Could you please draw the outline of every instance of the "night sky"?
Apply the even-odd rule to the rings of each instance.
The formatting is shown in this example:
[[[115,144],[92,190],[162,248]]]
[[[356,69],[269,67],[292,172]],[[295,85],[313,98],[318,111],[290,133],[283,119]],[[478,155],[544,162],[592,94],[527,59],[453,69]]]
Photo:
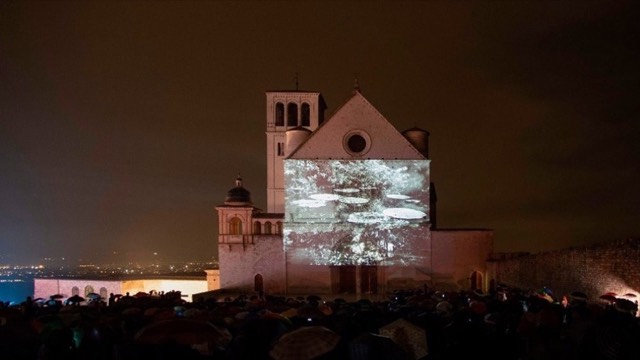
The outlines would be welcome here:
[[[619,1],[489,2],[226,2],[216,1],[144,2],[4,2],[0,2],[0,262],[32,262],[46,256],[102,260],[115,253],[142,261],[156,257],[167,260],[210,259],[216,256],[217,217],[214,206],[222,203],[239,171],[257,206],[266,209],[265,90],[294,90],[297,72],[301,90],[322,91],[328,106],[327,118],[349,97],[356,77],[364,95],[400,132],[416,125],[431,132],[431,175],[438,193],[438,225],[442,228],[489,228],[495,230],[495,250],[534,252],[640,236],[640,3]]]

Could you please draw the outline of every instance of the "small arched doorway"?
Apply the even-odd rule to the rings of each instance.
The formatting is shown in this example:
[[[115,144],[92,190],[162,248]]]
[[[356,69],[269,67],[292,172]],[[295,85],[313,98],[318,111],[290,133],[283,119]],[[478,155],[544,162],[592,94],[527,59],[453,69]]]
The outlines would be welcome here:
[[[263,276],[260,274],[256,274],[254,277],[254,291],[261,294],[264,293],[264,289]]]
[[[470,289],[474,291],[478,291],[482,292],[483,290],[483,276],[480,272],[476,271],[475,271],[471,274],[470,279]]]

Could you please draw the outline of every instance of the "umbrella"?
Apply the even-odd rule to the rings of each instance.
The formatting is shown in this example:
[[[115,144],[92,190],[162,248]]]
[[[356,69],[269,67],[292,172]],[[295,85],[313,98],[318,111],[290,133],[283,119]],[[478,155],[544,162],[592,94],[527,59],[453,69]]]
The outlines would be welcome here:
[[[305,305],[300,307],[297,310],[297,316],[301,318],[306,318],[317,319],[321,318],[326,315],[318,308],[318,306]]]
[[[350,360],[374,360],[397,359],[406,359],[408,354],[395,342],[390,337],[369,333],[364,333],[351,340],[348,345],[349,357]]]
[[[53,307],[61,305],[61,302],[58,301],[54,299],[50,299],[43,304],[46,306],[48,306]]]
[[[615,301],[615,308],[620,311],[623,312],[629,312],[635,315],[638,309],[638,304],[632,301],[627,299],[620,298]]]
[[[82,297],[78,295],[74,295],[66,300],[66,303],[69,304],[78,304],[85,301],[85,298]]]
[[[224,349],[231,342],[231,334],[227,329],[216,326],[206,321],[200,320],[180,318],[173,318],[175,319],[164,320],[152,323],[142,328],[135,334],[134,339],[138,343],[155,345],[171,343],[186,345],[198,350],[203,355],[210,356],[214,354],[216,349]]]
[[[453,310],[453,305],[449,302],[445,300],[441,301],[435,307],[438,312],[448,314]]]
[[[291,327],[293,325],[290,319],[285,316],[281,314],[267,310],[263,312],[262,312],[259,317],[260,319],[271,320],[276,320],[280,322],[285,325],[287,329]]]
[[[543,293],[537,293],[536,296],[537,298],[545,300],[550,303],[553,303],[554,299],[547,293],[545,292],[541,292]]]
[[[325,304],[319,304],[318,306],[318,310],[324,315],[328,316],[333,314],[333,310],[329,305]]]
[[[123,309],[121,313],[122,315],[127,316],[136,316],[142,314],[143,314],[143,310],[137,307],[128,307],[124,309]]]
[[[480,315],[484,315],[487,311],[487,304],[481,301],[471,301],[469,305],[469,308],[475,313]]]
[[[546,287],[541,288],[539,291],[539,293],[543,293],[547,294],[551,296],[553,295],[553,293],[549,288],[545,286]]]
[[[330,352],[336,347],[340,339],[339,335],[331,330],[323,326],[304,326],[282,335],[274,344],[269,354],[274,360],[309,360],[320,356]]]
[[[137,292],[134,296],[133,294],[133,297],[138,298],[150,297],[150,294],[142,291]]]
[[[298,309],[296,308],[290,308],[286,310],[282,312],[281,311],[281,315],[287,317],[287,318],[291,318],[297,316],[298,312]]]
[[[575,291],[570,294],[573,299],[576,300],[585,301],[589,298],[588,297],[584,292],[577,291]]]
[[[384,326],[379,329],[379,335],[388,336],[402,348],[408,355],[408,359],[420,359],[428,355],[428,349],[425,329],[413,324],[402,318],[401,318]]]
[[[102,296],[101,295],[97,293],[91,292],[92,293],[88,293],[86,296],[87,299],[95,301],[96,300],[101,300],[102,298]]]
[[[614,295],[610,295],[610,293],[608,293],[601,295],[599,298],[603,300],[607,301],[611,303],[613,303],[617,300],[615,296]]]

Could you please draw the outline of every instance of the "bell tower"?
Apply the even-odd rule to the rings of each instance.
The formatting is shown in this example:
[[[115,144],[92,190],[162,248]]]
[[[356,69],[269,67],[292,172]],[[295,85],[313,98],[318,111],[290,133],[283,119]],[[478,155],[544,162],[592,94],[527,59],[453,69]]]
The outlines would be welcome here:
[[[326,105],[320,92],[314,91],[303,91],[297,90],[297,80],[296,83],[296,90],[266,91],[266,118],[267,190],[267,213],[284,213],[284,165],[283,161],[285,157],[286,134],[287,130],[304,128],[312,132],[318,128],[323,122]]]

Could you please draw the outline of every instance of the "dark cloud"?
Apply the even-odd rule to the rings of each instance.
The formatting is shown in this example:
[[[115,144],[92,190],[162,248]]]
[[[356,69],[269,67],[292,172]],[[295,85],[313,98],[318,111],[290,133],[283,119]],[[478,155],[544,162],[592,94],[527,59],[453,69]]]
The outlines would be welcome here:
[[[639,191],[635,185],[640,157],[638,110],[638,5],[634,2],[346,2],[92,2],[4,2],[0,4],[0,172],[0,253],[14,253],[22,259],[36,259],[44,255],[100,257],[111,252],[143,254],[153,250],[163,255],[188,258],[215,256],[216,210],[239,171],[259,208],[266,206],[265,181],[264,91],[293,88],[296,72],[302,89],[322,91],[328,103],[328,116],[347,99],[356,76],[365,95],[400,131],[416,125],[431,131],[432,176],[439,194],[439,224],[445,227],[480,227],[496,229],[496,250],[536,250],[638,235]]]

